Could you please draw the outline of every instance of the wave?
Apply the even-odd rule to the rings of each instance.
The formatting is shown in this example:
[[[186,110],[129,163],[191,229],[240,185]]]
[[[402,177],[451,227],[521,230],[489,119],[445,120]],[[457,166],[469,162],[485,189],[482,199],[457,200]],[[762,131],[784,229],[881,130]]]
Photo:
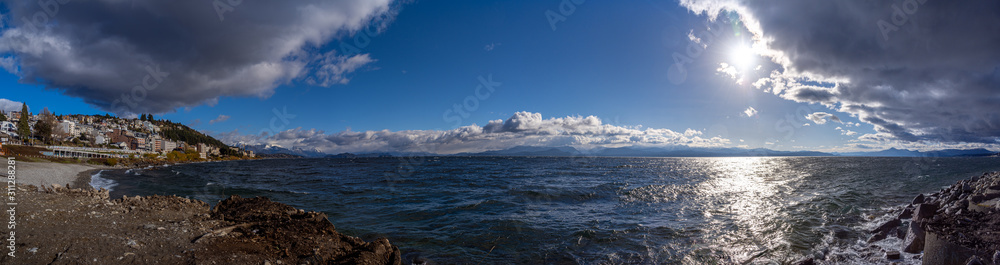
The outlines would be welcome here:
[[[102,178],[101,175],[104,170],[100,170],[91,176],[91,180],[89,184],[94,188],[98,190],[102,188],[107,189],[109,191],[119,184],[113,180]]]

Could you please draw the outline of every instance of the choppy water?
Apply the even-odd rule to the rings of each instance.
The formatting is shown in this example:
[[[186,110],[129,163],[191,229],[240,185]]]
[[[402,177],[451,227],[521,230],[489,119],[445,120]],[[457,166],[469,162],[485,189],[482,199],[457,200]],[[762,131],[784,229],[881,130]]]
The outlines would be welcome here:
[[[824,258],[832,263],[883,263],[881,247],[894,247],[892,240],[875,245],[864,244],[867,230],[878,223],[888,209],[907,203],[918,193],[932,192],[961,179],[987,171],[1000,170],[999,158],[858,158],[824,157],[704,158],[564,158],[492,157],[476,158],[444,157],[436,158],[287,159],[192,164],[125,172],[105,171],[93,182],[112,187],[112,196],[162,194],[174,194],[214,202],[235,193],[242,196],[265,196],[297,207],[327,213],[339,231],[364,238],[388,237],[408,257],[418,256],[442,264],[462,263],[571,264],[783,264],[809,257]]]

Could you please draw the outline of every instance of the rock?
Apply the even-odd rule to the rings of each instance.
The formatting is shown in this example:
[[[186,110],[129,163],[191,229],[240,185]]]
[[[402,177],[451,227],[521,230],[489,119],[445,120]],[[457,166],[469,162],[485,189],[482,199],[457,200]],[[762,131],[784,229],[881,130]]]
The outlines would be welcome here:
[[[925,196],[922,194],[920,194],[916,196],[911,203],[913,205],[919,204],[924,202]]]
[[[937,210],[938,206],[933,204],[928,204],[924,203],[917,206],[915,211],[914,216],[915,221],[918,221],[929,218],[935,215],[935,213]]]
[[[976,256],[972,256],[967,260],[965,264],[968,265],[989,265],[983,261],[980,257]]]
[[[911,253],[919,253],[924,250],[925,235],[925,231],[921,228],[919,224],[915,223],[911,223],[911,225],[909,226],[907,234],[903,241],[901,248],[904,252]]]
[[[888,235],[896,233],[891,233],[893,230],[898,228],[902,224],[899,219],[893,219],[870,231],[873,235],[868,241],[869,243],[879,241],[885,239]]]
[[[814,265],[816,264],[813,258],[808,258],[800,261],[794,264],[798,265]],[[415,261],[413,264],[417,264]],[[425,263],[420,263],[423,264]]]
[[[897,216],[897,219],[908,219],[912,218],[913,214],[913,208],[909,207],[905,208],[904,208],[902,212]]]
[[[901,256],[900,252],[896,251],[887,251],[886,254],[886,258],[889,260],[896,260],[901,258]]]

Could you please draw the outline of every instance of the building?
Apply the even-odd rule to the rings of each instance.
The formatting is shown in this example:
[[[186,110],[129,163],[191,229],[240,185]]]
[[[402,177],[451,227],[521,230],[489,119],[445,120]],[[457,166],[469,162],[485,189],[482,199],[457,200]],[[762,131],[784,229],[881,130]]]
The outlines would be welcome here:
[[[10,121],[3,121],[1,122],[0,123],[0,131],[12,132],[16,132],[17,131],[17,127],[16,124]]]
[[[77,123],[72,121],[66,120],[62,120],[57,126],[58,130],[63,133],[67,134],[71,136],[78,137],[80,134],[77,127]]]
[[[171,151],[172,151],[178,147],[178,143],[173,141],[165,140],[162,141],[163,152],[168,153]]]

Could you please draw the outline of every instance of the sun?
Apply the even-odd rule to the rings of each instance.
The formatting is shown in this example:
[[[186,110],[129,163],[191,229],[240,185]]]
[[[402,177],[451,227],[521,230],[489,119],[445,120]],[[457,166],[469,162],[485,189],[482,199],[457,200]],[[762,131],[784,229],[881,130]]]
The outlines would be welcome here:
[[[757,56],[751,47],[745,44],[736,44],[730,51],[730,61],[732,65],[742,72],[752,69],[755,65]]]

